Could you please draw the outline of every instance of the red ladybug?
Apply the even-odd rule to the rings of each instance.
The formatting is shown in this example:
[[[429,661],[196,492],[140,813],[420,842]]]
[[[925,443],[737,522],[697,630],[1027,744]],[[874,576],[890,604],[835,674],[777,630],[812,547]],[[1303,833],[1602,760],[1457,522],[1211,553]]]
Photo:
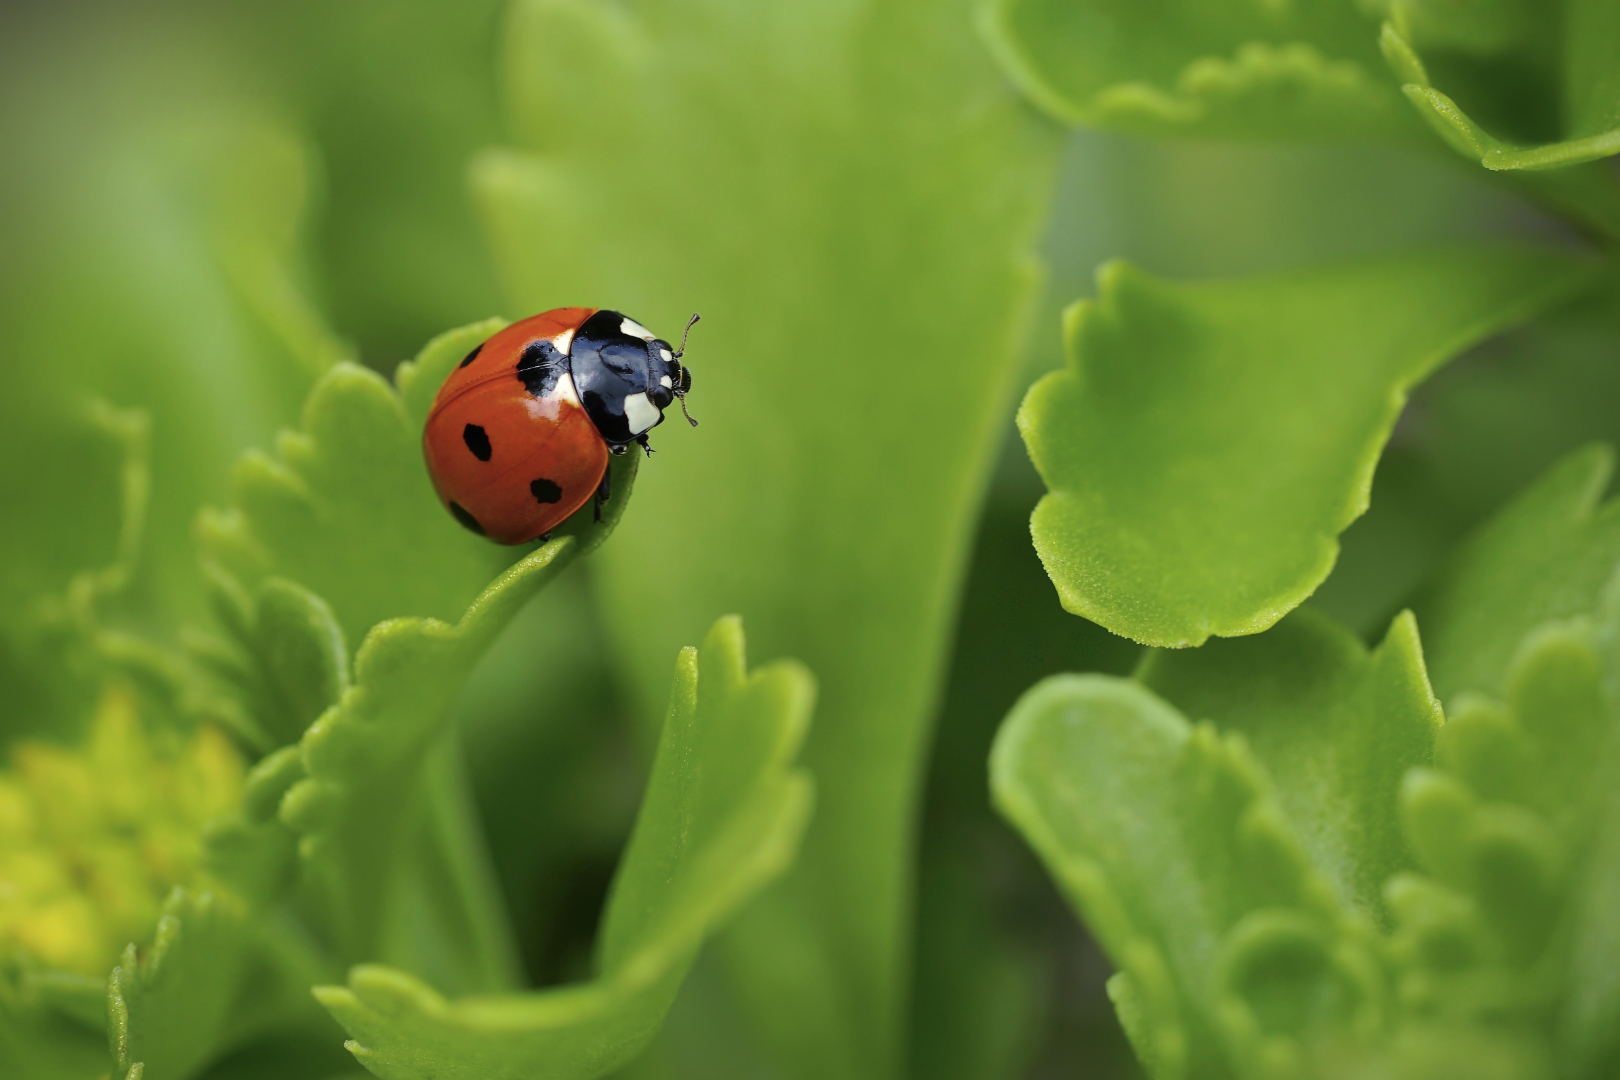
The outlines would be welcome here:
[[[685,397],[692,375],[682,364],[686,335],[679,351],[635,321],[615,311],[586,308],[558,308],[527,318],[499,331],[469,353],[441,386],[423,431],[424,458],[437,493],[457,521],[470,530],[504,544],[520,544],[545,535],[595,496],[597,518],[610,497],[607,460],[635,443],[651,454],[646,432],[663,421],[663,409],[678,399],[685,417]]]

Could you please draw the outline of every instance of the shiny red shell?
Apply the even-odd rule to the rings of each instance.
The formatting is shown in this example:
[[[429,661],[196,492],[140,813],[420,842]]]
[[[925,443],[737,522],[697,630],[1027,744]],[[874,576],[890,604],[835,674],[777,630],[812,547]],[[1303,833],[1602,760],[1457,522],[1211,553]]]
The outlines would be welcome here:
[[[573,391],[571,376],[542,397],[533,397],[516,371],[526,347],[549,338],[565,353],[573,332],[598,309],[559,308],[522,320],[496,333],[449,375],[437,394],[423,432],[423,451],[431,478],[440,499],[462,524],[502,544],[523,544],[552,530],[588,502],[596,492],[609,462],[609,448]]]

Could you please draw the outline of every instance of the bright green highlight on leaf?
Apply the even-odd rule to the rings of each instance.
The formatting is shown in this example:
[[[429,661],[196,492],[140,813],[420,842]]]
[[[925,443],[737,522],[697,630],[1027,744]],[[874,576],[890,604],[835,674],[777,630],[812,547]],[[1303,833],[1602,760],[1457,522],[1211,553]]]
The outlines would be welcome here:
[[[1407,255],[1243,280],[1185,284],[1161,281],[1120,263],[1099,273],[1099,297],[1071,307],[1066,324],[1071,365],[1038,381],[1026,398],[1017,419],[1031,456],[1048,488],[1031,521],[1035,544],[1066,608],[1147,645],[1182,646],[1265,630],[1314,591],[1334,565],[1340,532],[1365,510],[1374,467],[1411,385],[1467,346],[1550,305],[1589,279],[1588,264],[1540,251],[1487,249]]]
[[[988,0],[984,20],[991,46],[1020,87],[1041,107],[1063,121],[1140,134],[1172,134],[1235,137],[1311,138],[1409,132],[1393,88],[1378,68],[1374,45],[1375,26],[1349,4],[1324,0],[1290,2],[1177,0],[1167,3],[1121,3],[1104,0]]]
[[[1413,45],[1410,27],[1399,15],[1383,27],[1381,43],[1390,66],[1404,83],[1403,91],[1422,117],[1455,150],[1494,171],[1555,169],[1588,162],[1620,153],[1620,8],[1608,0],[1571,0],[1565,6],[1564,139],[1532,146],[1499,138],[1474,121],[1452,98],[1432,85],[1426,68]]]
[[[373,1072],[390,1080],[466,1077],[470,1080],[522,1080],[599,1077],[633,1057],[656,1031],[703,939],[738,905],[790,865],[811,807],[811,781],[793,762],[807,729],[815,690],[808,671],[784,660],[749,673],[745,669],[741,621],[726,617],[712,628],[701,651],[685,649],[678,660],[670,707],[641,812],[612,889],[599,942],[599,974],[592,983],[522,996],[470,998],[451,1002],[403,972],[373,965],[355,968],[346,987],[320,987],[318,997],[350,1032],[352,1052]]]

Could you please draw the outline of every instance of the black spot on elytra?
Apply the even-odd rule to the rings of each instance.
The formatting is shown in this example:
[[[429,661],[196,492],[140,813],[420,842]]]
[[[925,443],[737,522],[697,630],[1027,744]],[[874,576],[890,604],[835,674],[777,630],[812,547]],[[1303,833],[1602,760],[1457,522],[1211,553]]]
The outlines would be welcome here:
[[[449,510],[458,522],[464,527],[478,535],[482,536],[486,535],[484,529],[473,515],[457,503],[451,500],[448,505]]]
[[[553,392],[562,374],[569,372],[569,357],[561,352],[550,340],[540,340],[531,343],[525,348],[516,367],[517,376],[524,384],[529,393],[535,397],[543,397]]]
[[[488,462],[492,455],[492,446],[485,430],[481,426],[469,423],[464,427],[463,440],[470,452],[481,461]]]
[[[464,368],[473,362],[477,357],[481,351],[483,344],[481,343],[472,349],[458,365],[460,368]]]
[[[553,504],[559,502],[562,496],[562,489],[552,480],[544,478],[532,480],[529,490],[539,504]]]

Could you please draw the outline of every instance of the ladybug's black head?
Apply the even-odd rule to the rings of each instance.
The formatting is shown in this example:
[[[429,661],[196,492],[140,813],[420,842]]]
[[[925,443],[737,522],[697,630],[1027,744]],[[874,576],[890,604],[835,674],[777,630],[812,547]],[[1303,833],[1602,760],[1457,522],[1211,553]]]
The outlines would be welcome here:
[[[578,328],[570,346],[570,366],[575,387],[585,408],[604,440],[618,453],[631,442],[640,442],[645,448],[645,433],[662,422],[664,409],[678,399],[690,424],[697,426],[685,408],[684,398],[691,385],[691,372],[681,363],[686,341],[685,333],[679,350],[617,311],[599,310]],[[687,334],[699,317],[695,314],[686,326]]]

